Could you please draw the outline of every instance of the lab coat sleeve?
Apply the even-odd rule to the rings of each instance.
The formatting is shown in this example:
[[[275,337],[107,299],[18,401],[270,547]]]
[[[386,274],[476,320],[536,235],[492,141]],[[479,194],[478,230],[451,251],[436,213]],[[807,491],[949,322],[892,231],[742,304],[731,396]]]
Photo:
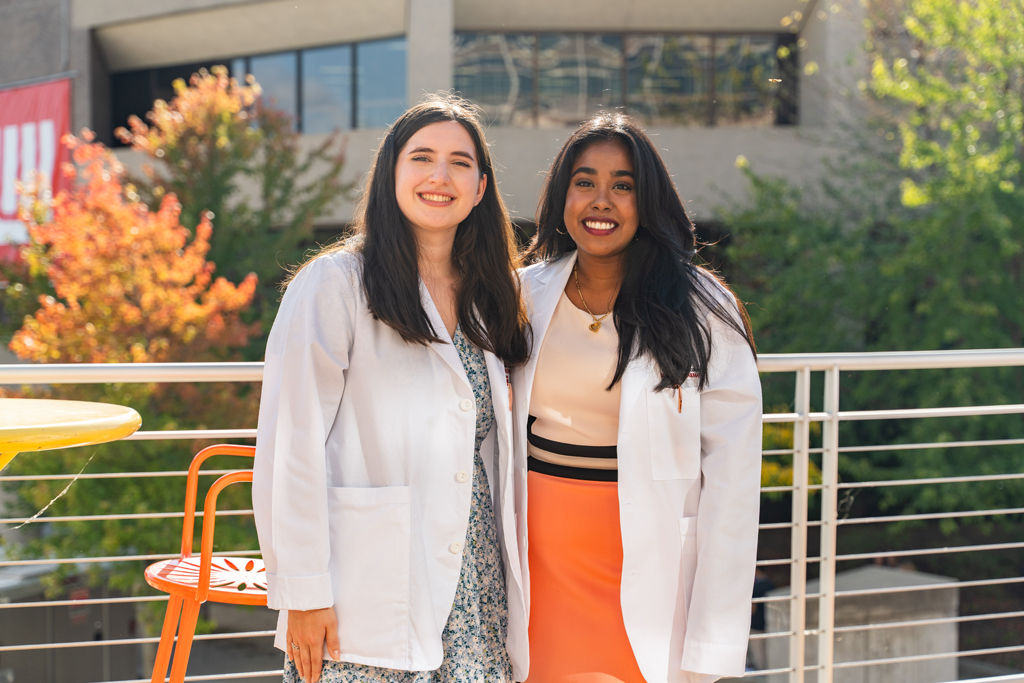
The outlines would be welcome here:
[[[760,382],[754,357],[746,341],[736,332],[712,317],[713,352],[708,372],[708,381],[701,395],[701,462],[702,480],[696,527],[697,563],[688,616],[681,668],[686,671],[738,677],[743,675],[751,615],[751,604],[758,536],[761,459],[762,411]],[[723,304],[735,312],[735,303],[730,296]]]
[[[268,339],[258,425],[252,494],[256,525],[267,573],[268,607],[280,610],[305,610],[331,607],[334,602],[328,565],[330,555],[327,494],[326,439],[337,414],[345,384],[357,304],[358,280],[347,266],[354,257],[319,257],[304,268],[289,284]]]

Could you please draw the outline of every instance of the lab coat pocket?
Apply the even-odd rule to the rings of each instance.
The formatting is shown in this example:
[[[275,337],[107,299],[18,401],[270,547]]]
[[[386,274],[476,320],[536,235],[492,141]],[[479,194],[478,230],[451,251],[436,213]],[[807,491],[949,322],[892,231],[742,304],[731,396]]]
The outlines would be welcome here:
[[[653,480],[696,479],[700,477],[700,394],[695,381],[689,380],[677,389],[668,389],[647,393],[651,467]]]
[[[404,659],[408,651],[410,582],[411,514],[410,488],[406,486],[373,488],[328,487],[328,500],[331,547],[330,569],[338,621],[338,632],[342,653],[363,658]]]

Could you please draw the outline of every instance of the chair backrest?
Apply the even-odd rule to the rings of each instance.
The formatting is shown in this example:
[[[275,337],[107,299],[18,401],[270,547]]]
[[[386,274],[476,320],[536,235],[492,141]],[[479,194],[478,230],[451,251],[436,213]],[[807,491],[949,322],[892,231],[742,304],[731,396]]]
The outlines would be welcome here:
[[[187,477],[186,496],[184,511],[184,519],[182,536],[181,555],[182,560],[192,556],[192,550],[199,470],[203,462],[214,455],[230,455],[253,458],[255,454],[255,446],[219,444],[205,448],[195,455],[190,466]],[[212,535],[212,514],[208,525],[204,522],[204,531],[206,526],[210,526]],[[211,514],[204,509],[204,516]],[[251,482],[251,471],[245,471],[250,475],[249,480]],[[214,503],[217,498],[214,494]],[[209,501],[209,493],[206,500]]]

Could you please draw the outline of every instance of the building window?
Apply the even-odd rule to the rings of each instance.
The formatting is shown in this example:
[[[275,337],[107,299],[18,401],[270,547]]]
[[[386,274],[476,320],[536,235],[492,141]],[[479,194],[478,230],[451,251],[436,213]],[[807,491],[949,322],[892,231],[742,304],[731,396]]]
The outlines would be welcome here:
[[[318,49],[304,50],[302,54],[302,127],[304,132],[312,134],[328,133],[337,128],[350,130],[353,126],[353,104],[355,100],[353,70],[355,46],[345,45]]]
[[[454,89],[475,102],[483,111],[490,122],[508,126],[531,126],[535,120],[534,63],[536,35],[527,34],[456,33],[454,52]]]
[[[388,126],[406,110],[406,47],[404,38],[361,43],[357,45],[356,56],[357,128],[375,128]]]
[[[560,127],[574,124],[601,109],[622,108],[651,125],[698,125],[765,126],[797,123],[796,39],[788,34],[727,35],[723,34],[591,34],[458,32],[454,41],[454,89],[481,106],[491,124]]]
[[[705,125],[712,120],[709,108],[711,48],[712,39],[707,36],[666,35],[627,36],[626,43],[626,67],[628,87],[628,100],[631,112],[650,125]]]
[[[262,89],[261,97],[265,105],[284,112],[295,122],[296,128],[300,127],[299,101],[297,83],[298,56],[296,52],[284,52],[282,53],[255,56],[249,59],[249,71]]]
[[[404,37],[391,39],[240,57],[226,61],[231,77],[241,81],[250,73],[260,85],[265,103],[287,113],[295,123],[296,130],[308,134],[321,134],[356,128],[386,127],[405,111],[406,105],[406,50]],[[214,63],[202,63],[116,74],[112,78],[112,102],[115,126],[125,125],[129,116],[136,115],[143,118],[158,97],[168,101],[174,97],[172,83],[178,77],[186,80],[201,68],[211,68]]]

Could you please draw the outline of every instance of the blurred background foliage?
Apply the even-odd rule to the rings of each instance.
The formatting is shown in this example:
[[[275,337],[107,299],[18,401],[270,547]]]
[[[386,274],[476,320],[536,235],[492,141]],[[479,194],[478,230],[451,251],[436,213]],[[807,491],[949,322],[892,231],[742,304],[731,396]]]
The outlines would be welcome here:
[[[870,77],[860,82],[859,114],[843,152],[832,159],[818,187],[800,187],[737,162],[750,181],[750,201],[723,208],[719,219],[728,226],[733,240],[724,253],[724,273],[748,305],[761,352],[890,351],[1021,347],[1024,322],[1024,183],[1024,19],[1020,5],[993,0],[913,0],[869,2],[867,50],[871,65]],[[843,375],[841,403],[845,410],[1017,403],[1024,389],[1024,371],[1012,368],[944,371],[847,373]],[[841,477],[854,480],[898,479],[1021,471],[1024,461],[1018,446],[848,453],[841,458]],[[949,442],[1024,436],[1021,417],[1017,416],[845,423],[840,438],[844,445]],[[972,485],[891,487],[864,497],[880,510],[918,512],[1011,507],[1024,491],[1019,481]],[[766,384],[767,401],[791,401],[792,388],[772,377]],[[948,520],[941,528],[950,534],[965,520]]]

